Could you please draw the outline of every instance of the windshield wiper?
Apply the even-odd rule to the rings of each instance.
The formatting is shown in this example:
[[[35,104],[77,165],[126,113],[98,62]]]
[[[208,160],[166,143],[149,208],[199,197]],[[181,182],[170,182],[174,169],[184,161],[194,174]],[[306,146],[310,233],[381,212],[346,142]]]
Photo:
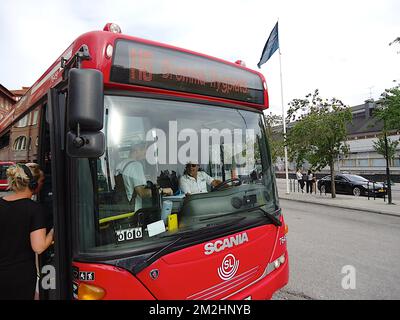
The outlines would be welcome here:
[[[257,207],[249,208],[248,211],[261,210],[259,211],[263,212],[264,216],[270,219],[275,226],[282,226],[282,224],[280,220],[271,213],[268,212],[259,206]],[[274,212],[275,213],[279,211],[281,210],[279,209]]]
[[[257,210],[261,210],[259,211],[263,212],[264,216],[269,218],[275,226],[281,226],[282,224],[280,220],[278,219],[272,214],[263,209],[262,208],[263,205],[260,206],[254,207],[253,207],[231,212],[218,215],[217,215],[210,217],[199,219],[201,221],[210,220],[208,219],[213,219],[229,215],[238,213],[249,212]],[[274,211],[276,212],[280,210],[281,209]]]
[[[139,273],[140,271],[144,269],[152,263],[161,257],[166,250],[173,246],[184,238],[185,238],[185,235],[179,237],[161,249],[157,251],[149,257],[147,258],[142,262],[136,265],[133,270],[135,274]]]

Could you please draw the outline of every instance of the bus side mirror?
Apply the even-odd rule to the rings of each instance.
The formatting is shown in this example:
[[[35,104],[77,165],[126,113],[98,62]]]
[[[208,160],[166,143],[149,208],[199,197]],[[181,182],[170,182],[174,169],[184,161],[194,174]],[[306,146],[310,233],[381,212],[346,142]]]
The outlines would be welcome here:
[[[104,154],[105,148],[105,138],[103,132],[80,132],[80,135],[78,137],[74,132],[70,131],[67,134],[67,140],[66,149],[67,153],[70,157],[77,158],[96,158],[100,157]]]
[[[102,72],[94,69],[70,69],[69,74],[67,114],[68,124],[70,130],[67,134],[66,150],[68,155],[75,158],[97,158],[104,154],[105,148],[105,140],[104,135],[101,131],[103,127],[104,115],[103,78]]]

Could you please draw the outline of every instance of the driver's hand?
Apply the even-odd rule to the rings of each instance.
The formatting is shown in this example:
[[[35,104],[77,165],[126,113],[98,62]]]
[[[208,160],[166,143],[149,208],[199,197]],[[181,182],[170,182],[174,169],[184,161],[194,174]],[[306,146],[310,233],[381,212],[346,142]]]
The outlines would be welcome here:
[[[163,195],[172,196],[173,194],[173,190],[170,188],[162,188],[162,193]]]
[[[212,182],[212,186],[215,187],[220,186],[218,185],[222,184],[222,181],[220,180],[214,179]]]

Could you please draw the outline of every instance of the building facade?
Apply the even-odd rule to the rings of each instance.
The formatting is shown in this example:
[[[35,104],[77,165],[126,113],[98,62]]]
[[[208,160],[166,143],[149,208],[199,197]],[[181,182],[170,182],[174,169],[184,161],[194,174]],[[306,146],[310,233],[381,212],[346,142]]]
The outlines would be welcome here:
[[[6,88],[0,84],[0,120],[4,118],[10,111],[12,107],[15,103],[17,101],[16,98],[12,92],[11,92]]]
[[[14,90],[10,90],[11,92],[14,96],[16,101],[19,101],[26,93],[30,88],[31,87],[23,87],[20,89]]]
[[[352,111],[353,119],[352,124],[348,126],[348,135],[346,143],[349,145],[350,152],[346,157],[342,156],[338,161],[338,168],[342,171],[347,171],[362,174],[384,174],[386,171],[386,161],[384,157],[376,152],[374,148],[374,144],[382,134],[383,122],[378,122],[373,117],[373,112],[378,106],[380,102],[367,101],[363,104],[358,106],[352,107]],[[394,160],[390,160],[390,170],[392,174],[400,175],[400,144],[398,144]],[[400,140],[400,131],[390,131],[387,138],[395,142]]]
[[[38,126],[39,120],[39,109],[37,108],[24,116],[12,127],[0,137],[0,156],[4,159],[8,159],[13,162],[30,162],[37,158],[38,140],[39,130]],[[0,120],[7,116],[16,103],[26,92],[30,88],[24,87],[20,90],[10,91],[0,84]]]

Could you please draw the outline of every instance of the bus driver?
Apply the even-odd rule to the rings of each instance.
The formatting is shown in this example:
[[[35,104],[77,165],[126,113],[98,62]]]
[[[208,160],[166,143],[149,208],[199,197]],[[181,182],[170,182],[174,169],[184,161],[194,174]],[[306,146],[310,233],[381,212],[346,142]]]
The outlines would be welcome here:
[[[184,193],[189,195],[191,194],[208,192],[207,185],[215,187],[222,183],[221,181],[213,178],[203,171],[199,171],[199,165],[194,163],[189,162],[186,166],[184,174],[180,179],[180,188]]]

